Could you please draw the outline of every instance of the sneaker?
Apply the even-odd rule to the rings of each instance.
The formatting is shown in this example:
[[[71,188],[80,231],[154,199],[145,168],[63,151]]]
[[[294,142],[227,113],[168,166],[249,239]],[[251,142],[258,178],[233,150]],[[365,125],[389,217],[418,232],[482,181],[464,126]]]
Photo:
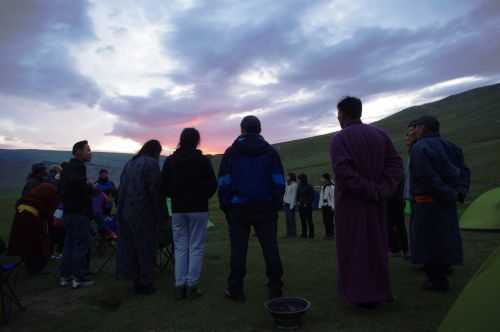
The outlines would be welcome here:
[[[184,286],[176,286],[175,289],[175,299],[177,300],[181,300],[186,298],[186,287]]]
[[[73,289],[77,289],[83,287],[89,287],[94,285],[94,281],[93,281],[89,279],[76,279],[76,278],[72,280],[72,287]]]
[[[232,290],[226,289],[225,289],[224,293],[226,298],[236,302],[245,302],[246,300],[245,294],[243,292],[237,293],[230,291]]]
[[[60,277],[59,283],[60,287],[65,287],[69,286],[72,282],[73,279],[69,277],[70,278],[64,277]]]

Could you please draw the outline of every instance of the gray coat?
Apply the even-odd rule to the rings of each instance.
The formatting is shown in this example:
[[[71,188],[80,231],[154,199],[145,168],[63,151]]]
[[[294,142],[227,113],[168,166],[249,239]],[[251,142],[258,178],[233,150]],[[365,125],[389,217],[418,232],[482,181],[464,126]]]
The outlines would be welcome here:
[[[118,275],[146,285],[153,282],[153,277],[156,253],[158,246],[158,229],[163,216],[164,205],[161,198],[160,189],[160,169],[158,160],[147,156],[141,156],[129,161],[126,165],[121,175],[120,182],[117,219],[119,224],[119,235],[117,263]]]

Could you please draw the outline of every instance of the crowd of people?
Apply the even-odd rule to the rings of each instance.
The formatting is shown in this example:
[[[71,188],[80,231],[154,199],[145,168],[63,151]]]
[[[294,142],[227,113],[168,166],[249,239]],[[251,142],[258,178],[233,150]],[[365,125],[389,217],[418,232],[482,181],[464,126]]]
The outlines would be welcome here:
[[[312,210],[319,209],[323,220],[325,239],[336,241],[338,293],[349,303],[368,309],[393,301],[389,270],[389,256],[401,254],[423,268],[429,278],[423,288],[434,291],[447,291],[450,287],[448,275],[451,266],[463,264],[463,252],[457,216],[457,203],[464,201],[469,189],[470,175],[460,148],[440,136],[439,120],[431,116],[425,116],[409,123],[406,139],[409,155],[406,167],[388,135],[377,127],[362,123],[362,102],[356,97],[346,97],[337,104],[338,120],[342,128],[331,140],[330,153],[333,176],[328,173],[322,174],[318,200],[306,174],[285,173],[279,153],[261,136],[261,122],[256,116],[245,116],[241,123],[241,134],[224,153],[216,176],[210,159],[199,150],[201,136],[197,129],[187,128],[182,131],[177,148],[160,166],[161,143],[150,139],[127,163],[122,171],[118,189],[109,179],[107,170],[101,169],[97,183],[88,183],[86,167],[92,156],[88,141],[77,142],[72,149],[73,158],[48,172],[44,164],[34,165],[16,209],[9,245],[9,254],[23,257],[29,272],[35,274],[43,269],[54,249],[50,247],[54,232],[54,211],[62,211],[64,238],[59,285],[75,288],[93,285],[89,272],[91,221],[95,221],[98,234],[104,238],[117,241],[117,276],[131,281],[137,294],[151,294],[155,292],[154,271],[161,226],[168,222],[171,226],[175,260],[175,295],[178,300],[198,298],[204,294],[199,286],[206,241],[210,199],[217,193],[220,207],[228,223],[230,247],[230,263],[225,296],[233,301],[246,301],[245,280],[249,237],[253,229],[262,249],[268,281],[269,298],[281,297],[283,293],[283,269],[278,243],[278,218],[280,210],[284,211],[286,226],[286,238],[297,238],[296,211],[300,215],[302,239],[316,236]],[[109,229],[104,220],[112,215],[116,204],[116,229]],[[171,211],[167,210],[166,199],[171,199]]]

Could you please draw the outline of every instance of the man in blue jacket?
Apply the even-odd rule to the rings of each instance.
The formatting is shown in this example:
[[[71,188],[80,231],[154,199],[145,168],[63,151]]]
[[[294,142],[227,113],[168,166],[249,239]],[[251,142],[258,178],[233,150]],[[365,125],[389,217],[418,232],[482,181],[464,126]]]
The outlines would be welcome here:
[[[228,221],[231,246],[231,259],[230,266],[231,270],[225,295],[230,299],[237,301],[245,301],[244,284],[244,279],[246,272],[246,260],[250,230],[253,225],[262,248],[266,266],[266,273],[268,278],[269,298],[276,298],[282,295],[282,280],[283,270],[277,242],[277,228],[278,212],[282,205],[282,200],[285,189],[285,181],[283,167],[279,156],[275,149],[260,135],[261,127],[259,119],[254,116],[246,116],[241,123],[241,134],[231,146],[226,151],[221,162],[218,181],[220,206],[225,213]]]
[[[447,273],[451,265],[463,264],[463,254],[462,241],[459,228],[457,209],[457,201],[463,201],[468,191],[470,175],[470,171],[465,165],[462,150],[457,146],[439,136],[440,124],[436,118],[429,116],[425,116],[414,122],[417,139],[411,150],[410,172],[411,176],[411,190],[415,203],[412,231],[412,261],[416,264],[423,264],[429,280],[424,285],[425,289],[435,291],[446,291],[450,288]]]

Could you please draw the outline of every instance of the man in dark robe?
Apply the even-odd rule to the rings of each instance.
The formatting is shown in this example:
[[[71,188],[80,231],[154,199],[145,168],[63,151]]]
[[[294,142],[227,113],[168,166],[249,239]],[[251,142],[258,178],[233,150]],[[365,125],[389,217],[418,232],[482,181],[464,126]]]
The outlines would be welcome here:
[[[374,308],[379,304],[393,300],[389,278],[388,261],[387,229],[385,214],[385,200],[395,192],[403,177],[403,164],[390,139],[383,130],[361,123],[362,103],[357,97],[346,97],[337,105],[339,121],[343,130],[333,136],[330,149],[332,165],[336,178],[336,190],[335,197],[336,215],[338,291],[347,302],[366,308]]]
[[[446,291],[450,288],[447,273],[451,265],[458,265],[463,264],[463,251],[457,211],[457,201],[464,199],[468,189],[470,173],[463,160],[463,155],[460,149],[456,145],[441,138],[439,131],[440,124],[435,117],[426,116],[421,118],[414,123],[418,139],[411,149],[411,161],[410,165],[411,181],[411,189],[415,204],[412,223],[412,263],[417,264],[423,264],[429,280],[424,283],[424,289],[435,291]]]

